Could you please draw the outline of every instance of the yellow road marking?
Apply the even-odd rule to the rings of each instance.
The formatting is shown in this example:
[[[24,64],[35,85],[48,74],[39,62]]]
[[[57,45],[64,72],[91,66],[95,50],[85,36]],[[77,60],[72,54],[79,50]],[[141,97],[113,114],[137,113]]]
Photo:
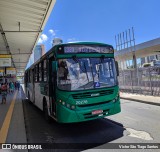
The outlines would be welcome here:
[[[16,93],[15,92],[12,102],[11,100],[11,104],[8,111],[4,121],[2,127],[0,131],[0,143],[5,143],[6,141],[7,136],[8,132],[8,131],[10,124],[11,119],[14,107],[17,94],[17,90]]]

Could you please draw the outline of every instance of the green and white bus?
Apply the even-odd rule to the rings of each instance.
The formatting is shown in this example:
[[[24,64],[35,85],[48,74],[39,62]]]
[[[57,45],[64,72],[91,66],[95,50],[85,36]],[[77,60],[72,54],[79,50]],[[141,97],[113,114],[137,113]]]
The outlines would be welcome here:
[[[121,111],[120,104],[119,90],[117,78],[118,72],[118,65],[114,58],[114,50],[112,46],[107,44],[92,42],[77,42],[73,43],[62,44],[56,45],[29,68],[25,72],[25,89],[26,95],[30,101],[43,111],[47,120],[51,118],[55,119],[58,122],[65,123],[69,123],[86,121],[104,117],[118,113]]]

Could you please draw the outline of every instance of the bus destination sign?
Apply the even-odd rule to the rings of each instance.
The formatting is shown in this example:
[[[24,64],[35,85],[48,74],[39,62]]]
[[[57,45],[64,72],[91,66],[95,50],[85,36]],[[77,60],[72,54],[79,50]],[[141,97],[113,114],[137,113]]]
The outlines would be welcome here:
[[[113,48],[110,46],[87,46],[83,45],[83,46],[76,45],[74,46],[64,46],[64,50],[63,53],[65,54],[80,53],[113,53]]]

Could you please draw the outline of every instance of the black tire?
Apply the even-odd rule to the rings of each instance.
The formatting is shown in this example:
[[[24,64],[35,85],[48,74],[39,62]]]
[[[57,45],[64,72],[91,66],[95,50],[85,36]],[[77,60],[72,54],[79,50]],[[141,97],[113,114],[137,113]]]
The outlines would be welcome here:
[[[28,91],[28,100],[30,104],[31,102],[30,97],[30,93]]]
[[[45,101],[44,106],[44,108],[43,106],[45,120],[49,123],[51,123],[51,118],[48,113],[47,103]]]
[[[30,102],[30,95],[28,91],[28,99]]]

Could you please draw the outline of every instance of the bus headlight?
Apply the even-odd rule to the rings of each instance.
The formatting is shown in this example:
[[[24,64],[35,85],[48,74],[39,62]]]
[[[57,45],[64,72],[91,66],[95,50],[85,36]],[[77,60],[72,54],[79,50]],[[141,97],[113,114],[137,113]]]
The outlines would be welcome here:
[[[113,102],[116,102],[116,99],[113,99]]]
[[[76,108],[75,105],[72,105],[61,100],[58,101],[61,103],[61,104],[69,109],[74,110]]]
[[[75,108],[74,104],[73,106],[72,104],[71,109],[74,110]]]
[[[119,98],[119,93],[115,99],[116,99],[116,102]]]
[[[115,99],[113,99],[114,104],[119,98],[119,95],[117,95]]]
[[[66,107],[69,108],[70,108],[70,104],[67,103]]]

